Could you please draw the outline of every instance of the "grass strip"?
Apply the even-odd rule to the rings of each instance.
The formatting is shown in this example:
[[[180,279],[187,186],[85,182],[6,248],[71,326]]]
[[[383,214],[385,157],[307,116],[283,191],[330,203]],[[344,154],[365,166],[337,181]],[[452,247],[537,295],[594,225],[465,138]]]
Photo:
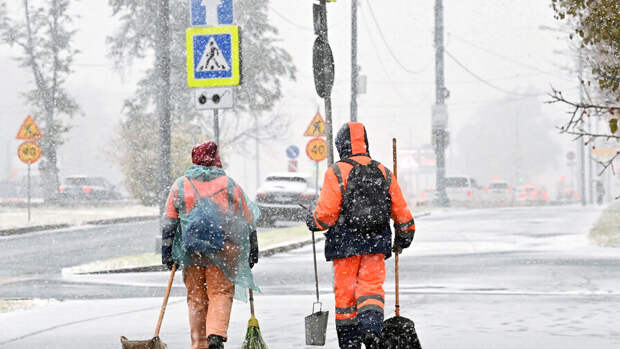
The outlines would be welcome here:
[[[590,238],[598,244],[598,245],[606,247],[620,247],[620,201],[607,207],[595,225],[590,232]]]

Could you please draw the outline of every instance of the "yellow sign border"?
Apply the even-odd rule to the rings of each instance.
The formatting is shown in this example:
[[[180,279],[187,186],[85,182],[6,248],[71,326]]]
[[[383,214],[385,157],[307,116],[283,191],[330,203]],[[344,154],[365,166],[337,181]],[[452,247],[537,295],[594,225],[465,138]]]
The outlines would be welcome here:
[[[33,141],[26,141],[21,144],[18,148],[17,153],[19,159],[23,162],[27,164],[32,164],[36,162],[41,158],[42,152],[40,147],[38,143]],[[26,161],[22,156],[22,151],[21,153],[22,148],[30,144],[34,145],[37,150],[37,156],[31,161]]]
[[[235,25],[231,26],[203,27],[193,27],[186,30],[187,81],[189,87],[203,87],[226,86],[235,86],[240,84],[240,57],[239,34],[239,27]],[[217,34],[231,34],[231,50],[232,76],[229,78],[205,79],[194,79],[194,55],[193,38],[197,35],[214,35]]]
[[[307,143],[306,148],[306,153],[309,159],[313,161],[319,162],[325,160],[327,157],[328,150],[327,147],[327,143],[324,138],[317,137],[312,139]],[[324,144],[326,150],[325,152],[325,156],[321,158],[313,158],[312,154],[309,150],[312,144],[314,144],[315,143],[319,143]]]

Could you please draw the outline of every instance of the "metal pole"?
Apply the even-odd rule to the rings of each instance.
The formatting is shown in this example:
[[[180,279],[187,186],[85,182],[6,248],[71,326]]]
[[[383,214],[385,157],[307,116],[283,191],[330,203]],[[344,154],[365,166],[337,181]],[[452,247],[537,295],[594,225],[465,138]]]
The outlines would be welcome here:
[[[585,161],[585,140],[583,136],[578,143],[579,151],[579,179],[580,187],[581,203],[584,207],[587,203],[586,198]],[[584,94],[582,81],[583,71],[583,60],[581,48],[578,53],[579,54],[578,61],[579,86],[580,98],[580,103],[583,104],[584,100]],[[581,126],[583,127],[584,122],[582,120]]]
[[[256,174],[256,185],[257,191],[260,186],[260,151],[259,147],[260,143],[258,135],[259,126],[258,123],[258,115],[255,115],[255,144],[256,154],[255,158]]]
[[[442,0],[436,0],[435,9],[435,59],[436,81],[436,106],[438,112],[445,112],[444,108],[446,95],[444,69],[444,34],[443,11],[443,4]],[[433,126],[433,135],[435,138],[436,162],[436,187],[437,191],[436,204],[440,206],[447,206],[449,203],[445,188],[445,158],[446,138],[447,134],[444,127],[437,126]]]
[[[333,134],[332,115],[331,96],[327,96],[324,100],[325,105],[326,121],[326,140],[328,148],[328,152],[327,156],[328,162],[328,166],[330,166],[334,163],[333,142]],[[325,31],[321,33],[321,35],[326,43],[328,41],[327,18],[327,15],[325,15]],[[320,4],[324,13],[327,14],[326,5],[326,0],[320,0]],[[327,66],[329,63],[325,61],[324,66]],[[325,60],[327,59],[327,55],[325,55]]]
[[[320,302],[319,287],[318,270],[317,265],[315,239],[315,233],[316,232],[312,231],[312,236],[313,254],[314,266],[315,278],[316,296],[316,300],[318,304]]]
[[[31,220],[31,165],[32,164],[28,163],[27,190],[27,204],[28,218],[28,222],[32,221]]]
[[[169,16],[169,0],[159,0],[156,2],[157,10],[157,26],[155,34],[155,44],[156,66],[159,73],[157,85],[157,111],[159,115],[159,147],[160,151],[159,162],[159,202],[160,216],[163,216],[168,189],[171,181],[171,161],[170,157],[171,147],[170,98],[170,39]]]
[[[213,109],[213,120],[214,134],[215,142],[218,146],[219,149],[220,147],[220,139],[219,120],[219,110],[217,109]]]
[[[357,57],[358,33],[357,16],[358,0],[352,0],[352,18],[351,25],[352,23],[351,36],[352,36],[351,41],[351,115],[350,117],[352,122],[357,122],[357,113],[358,77],[359,69],[358,71]]]
[[[318,201],[319,191],[319,163],[317,160],[315,168],[316,172],[315,181],[315,194]]]

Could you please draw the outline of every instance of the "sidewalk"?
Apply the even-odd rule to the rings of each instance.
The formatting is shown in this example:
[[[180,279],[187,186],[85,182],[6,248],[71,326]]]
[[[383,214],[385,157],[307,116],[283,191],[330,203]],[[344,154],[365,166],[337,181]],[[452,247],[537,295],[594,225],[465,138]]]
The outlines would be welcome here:
[[[95,221],[133,217],[146,217],[151,216],[155,218],[158,214],[158,208],[133,204],[128,205],[90,206],[46,207],[35,207],[31,208],[31,222],[27,221],[27,209],[19,207],[0,207],[0,231],[5,230],[26,230],[29,228],[35,228],[39,226],[58,226],[63,227],[80,225]]]
[[[562,298],[547,296],[534,297],[489,295],[459,295],[405,294],[401,296],[403,315],[414,320],[423,346],[429,348],[552,348],[573,349],[584,348],[611,349],[620,347],[620,334],[616,329],[615,313],[619,310],[617,306],[610,307],[610,303],[586,297]],[[84,348],[99,349],[120,348],[119,337],[123,335],[131,339],[146,339],[152,337],[161,301],[160,297],[134,299],[68,301],[30,310],[0,315],[0,348],[47,348],[51,349]],[[300,295],[256,295],[256,312],[265,342],[273,349],[308,348],[304,344],[304,317],[310,314],[314,298],[312,294]],[[187,320],[187,308],[184,297],[175,297],[170,299],[160,336],[169,348],[189,348],[189,336]],[[246,331],[250,308],[246,303],[234,302],[227,348],[240,348]],[[324,309],[329,311],[326,348],[337,348],[332,299],[334,294],[324,293],[321,297]],[[386,308],[387,317],[392,316],[393,304],[388,301]],[[393,299],[393,295],[388,293],[387,300]]]

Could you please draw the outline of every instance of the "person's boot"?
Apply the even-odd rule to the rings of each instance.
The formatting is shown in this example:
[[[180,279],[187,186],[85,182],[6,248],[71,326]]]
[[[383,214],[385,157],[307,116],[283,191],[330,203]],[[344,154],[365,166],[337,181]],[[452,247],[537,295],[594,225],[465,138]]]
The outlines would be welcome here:
[[[381,337],[377,334],[374,332],[367,332],[364,337],[363,342],[365,346],[366,349],[380,349],[381,347]]]
[[[223,337],[218,335],[209,335],[208,340],[209,344],[208,349],[224,349],[224,344],[222,343],[226,342],[226,338]]]

